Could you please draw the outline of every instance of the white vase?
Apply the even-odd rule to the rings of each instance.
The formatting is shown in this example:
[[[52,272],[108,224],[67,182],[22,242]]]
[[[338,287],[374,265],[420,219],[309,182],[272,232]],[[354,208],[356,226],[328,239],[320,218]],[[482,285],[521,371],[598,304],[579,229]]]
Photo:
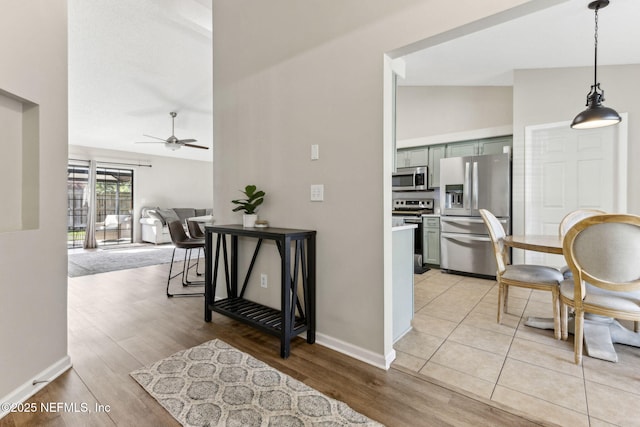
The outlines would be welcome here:
[[[258,217],[257,214],[243,214],[243,227],[247,228],[251,228],[255,226],[255,223]]]

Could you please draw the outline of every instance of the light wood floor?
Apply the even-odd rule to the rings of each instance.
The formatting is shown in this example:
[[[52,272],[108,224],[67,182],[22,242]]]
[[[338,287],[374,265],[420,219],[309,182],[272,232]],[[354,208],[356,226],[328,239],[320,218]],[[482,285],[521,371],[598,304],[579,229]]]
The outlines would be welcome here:
[[[129,372],[179,351],[216,338],[224,341],[330,396],[343,401],[356,410],[388,426],[520,426],[541,425],[505,411],[492,404],[459,394],[399,369],[381,370],[316,344],[310,345],[300,338],[292,343],[291,355],[287,360],[280,359],[278,339],[214,313],[212,323],[203,322],[203,298],[166,298],[164,289],[168,265],[154,266],[69,279],[69,352],[74,367],[34,396],[29,402],[58,402],[87,404],[92,413],[53,412],[13,413],[0,420],[0,427],[19,426],[175,426],[177,422],[129,376]],[[96,404],[109,405],[109,412],[93,412]]]

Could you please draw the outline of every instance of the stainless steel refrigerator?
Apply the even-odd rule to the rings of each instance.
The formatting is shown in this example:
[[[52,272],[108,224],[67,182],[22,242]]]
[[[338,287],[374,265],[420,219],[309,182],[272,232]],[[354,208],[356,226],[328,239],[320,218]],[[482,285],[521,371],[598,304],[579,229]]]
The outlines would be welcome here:
[[[501,222],[507,234],[511,232],[511,163],[509,154],[445,158],[440,160],[441,249],[441,269],[449,272],[488,276],[495,276],[497,267],[488,231],[478,211],[483,208],[491,211]]]

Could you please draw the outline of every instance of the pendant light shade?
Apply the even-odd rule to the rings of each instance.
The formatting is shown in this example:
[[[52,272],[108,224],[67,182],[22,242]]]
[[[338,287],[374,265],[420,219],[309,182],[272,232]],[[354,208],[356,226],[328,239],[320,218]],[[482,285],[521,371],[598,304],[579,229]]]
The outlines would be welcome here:
[[[609,4],[609,0],[597,0],[590,3],[588,7],[595,11],[595,33],[594,38],[595,42],[594,69],[594,83],[591,87],[590,91],[587,95],[587,108],[576,116],[570,126],[575,129],[588,129],[602,127],[616,124],[621,121],[621,117],[614,109],[606,107],[601,103],[604,101],[604,92],[601,88],[597,80],[597,56],[598,34],[598,10],[605,7]]]

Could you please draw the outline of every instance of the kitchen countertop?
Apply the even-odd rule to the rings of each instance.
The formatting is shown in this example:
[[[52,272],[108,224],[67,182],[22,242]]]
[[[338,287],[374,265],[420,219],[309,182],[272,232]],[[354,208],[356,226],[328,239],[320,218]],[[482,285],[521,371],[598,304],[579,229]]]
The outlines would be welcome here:
[[[413,229],[414,229],[418,227],[417,224],[404,224],[406,225],[393,226],[392,229],[393,232],[398,231]]]

